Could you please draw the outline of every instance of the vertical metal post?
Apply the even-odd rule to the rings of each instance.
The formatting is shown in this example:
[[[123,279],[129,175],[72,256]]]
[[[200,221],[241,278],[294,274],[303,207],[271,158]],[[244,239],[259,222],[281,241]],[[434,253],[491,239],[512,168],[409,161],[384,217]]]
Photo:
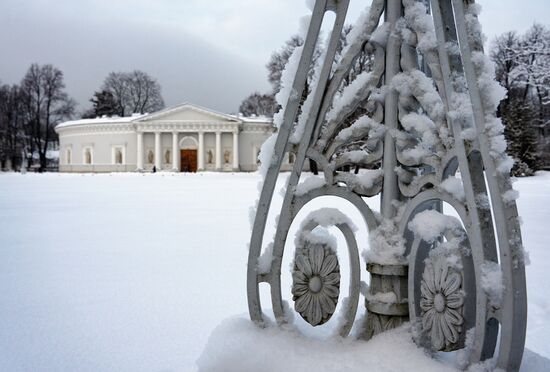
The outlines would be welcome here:
[[[366,340],[382,332],[399,326],[408,319],[407,284],[408,268],[405,264],[385,265],[374,263],[368,263],[367,269],[371,275],[370,295],[374,298],[380,293],[395,293],[396,303],[382,303],[372,299],[367,299],[366,304],[368,315],[363,336]],[[384,174],[383,189],[381,197],[381,213],[383,218],[388,220],[394,218],[396,214],[396,208],[393,202],[401,198],[398,186],[397,174],[395,170],[397,163],[395,140],[392,132],[399,128],[398,111],[398,104],[399,96],[397,91],[391,90],[386,94],[385,102],[384,123],[387,129],[384,141],[383,168]],[[397,22],[403,13],[402,2],[397,0],[386,0],[385,21],[390,24],[390,35],[387,43],[385,65],[385,84],[389,85],[394,77],[401,72],[400,60],[401,56],[401,40],[398,34],[394,32]]]
[[[381,200],[381,212],[383,217],[388,219],[394,217],[395,213],[395,209],[391,202],[399,198],[397,175],[394,169],[397,164],[396,155],[395,142],[391,132],[398,127],[398,92],[394,91],[389,91],[386,97],[385,104],[385,114],[384,123],[387,128],[384,143],[384,155],[383,159],[384,169],[384,177],[383,190]],[[400,72],[400,37],[394,33],[396,24],[402,13],[402,5],[401,1],[395,0],[386,0],[385,15],[386,22],[390,23],[391,31],[386,50],[386,60],[385,81],[386,85],[390,83],[394,76]]]

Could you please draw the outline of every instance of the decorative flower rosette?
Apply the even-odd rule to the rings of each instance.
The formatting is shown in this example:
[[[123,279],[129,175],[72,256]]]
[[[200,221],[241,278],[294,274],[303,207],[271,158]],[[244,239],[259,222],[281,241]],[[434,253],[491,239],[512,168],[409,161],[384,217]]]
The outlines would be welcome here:
[[[462,288],[462,274],[448,262],[447,256],[443,255],[437,255],[427,259],[421,281],[421,296],[420,303],[422,324],[424,332],[428,334],[433,349],[440,351],[450,351],[456,349],[464,321],[463,315],[464,295]]]
[[[318,243],[312,243],[305,241],[303,247],[297,249],[294,263],[292,292],[295,305],[295,309],[302,317],[306,321],[313,326],[321,325],[327,322],[331,317],[335,310],[339,295],[340,273],[338,260],[335,253],[329,245]]]

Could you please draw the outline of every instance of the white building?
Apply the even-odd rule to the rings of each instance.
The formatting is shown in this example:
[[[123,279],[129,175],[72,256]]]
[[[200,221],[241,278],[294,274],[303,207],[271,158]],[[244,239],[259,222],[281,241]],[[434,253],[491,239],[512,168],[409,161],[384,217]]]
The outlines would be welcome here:
[[[150,114],[125,117],[86,119],[61,123],[55,129],[59,136],[60,149],[59,160],[59,171],[64,172],[126,172],[150,170],[155,166],[157,170],[189,172],[210,170],[215,171],[255,171],[258,166],[257,158],[262,144],[274,130],[271,119],[262,118],[247,118],[225,114],[191,104],[187,103]],[[286,164],[290,164],[287,154]]]

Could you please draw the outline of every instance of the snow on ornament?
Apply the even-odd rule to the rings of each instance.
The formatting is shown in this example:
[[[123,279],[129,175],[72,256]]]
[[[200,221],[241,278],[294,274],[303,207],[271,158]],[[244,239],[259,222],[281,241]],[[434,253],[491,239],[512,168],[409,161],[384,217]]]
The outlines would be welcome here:
[[[460,364],[466,368],[490,358],[496,368],[517,372],[522,360],[526,327],[525,255],[522,244],[516,198],[509,175],[512,160],[504,153],[503,126],[494,113],[504,92],[494,81],[494,68],[484,53],[478,6],[465,1],[372,0],[341,44],[341,38],[349,0],[308,0],[312,13],[302,47],[296,49],[283,74],[282,88],[277,97],[281,109],[274,119],[278,130],[261,151],[263,180],[250,242],[247,283],[250,319],[261,325],[267,323],[260,302],[260,283],[269,283],[274,317],[282,325],[293,326],[282,291],[283,258],[291,256],[292,296],[295,311],[313,327],[333,323],[339,336],[346,337],[354,326],[365,331],[360,335],[365,340],[410,321],[423,337],[414,339],[431,350],[460,350]],[[327,196],[345,199],[358,210],[363,219],[350,221],[343,213],[322,207],[299,223],[302,209],[311,202]],[[280,209],[270,213],[272,199],[285,153],[290,150],[296,154]],[[327,42],[320,43],[321,26],[328,12],[334,12],[335,18]],[[366,269],[372,279],[360,307],[361,275]],[[273,222],[276,231],[273,240],[263,239],[271,215],[281,216]],[[318,232],[337,229],[346,242],[337,246],[334,239]],[[306,162],[317,163],[319,176],[303,175]],[[380,210],[372,210],[366,199],[380,196]],[[368,241],[358,241],[360,229],[368,230]],[[295,241],[288,237],[293,225],[299,227]],[[349,280],[349,293],[340,293],[342,283]],[[323,49],[316,61],[313,56],[320,44]]]

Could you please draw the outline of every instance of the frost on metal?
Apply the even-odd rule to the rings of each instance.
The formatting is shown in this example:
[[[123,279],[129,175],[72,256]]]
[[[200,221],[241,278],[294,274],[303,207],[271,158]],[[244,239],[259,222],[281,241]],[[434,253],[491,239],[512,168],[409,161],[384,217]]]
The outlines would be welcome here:
[[[477,18],[480,9],[470,0],[431,0],[429,9],[423,0],[373,0],[344,39],[342,33],[349,0],[319,0],[308,2],[312,11],[302,47],[296,50],[283,74],[282,90],[277,96],[281,109],[276,117],[277,132],[261,150],[263,181],[257,207],[251,211],[254,221],[249,253],[247,287],[250,317],[261,326],[265,321],[259,297],[259,283],[269,284],[274,317],[281,323],[290,323],[288,312],[296,311],[312,327],[333,322],[339,336],[346,337],[354,326],[365,339],[409,321],[413,322],[414,338],[419,344],[433,351],[458,351],[463,368],[490,360],[496,368],[518,371],[523,354],[526,320],[525,260],[516,205],[517,195],[509,179],[510,159],[504,152],[503,127],[494,112],[504,93],[493,78],[493,67],[483,52],[481,27]],[[362,221],[353,221],[339,210],[320,208],[301,221],[295,240],[289,234],[291,226],[305,205],[323,195],[346,199],[362,214]],[[263,239],[279,170],[286,151],[294,152],[295,163],[287,184],[281,209],[274,211],[276,230],[273,240]],[[292,257],[292,302],[287,307],[281,286],[282,264],[284,256]],[[326,43],[320,40],[321,25],[327,12],[335,12],[333,28]],[[315,161],[321,171],[320,176],[301,175],[306,161]],[[380,195],[380,210],[372,211],[365,199]],[[357,227],[367,227],[369,241],[357,242]],[[340,248],[329,231],[339,230],[347,242]],[[371,279],[367,290],[360,280],[366,267]],[[321,57],[310,72],[315,48],[322,48]],[[360,306],[360,289],[366,290],[364,306]],[[349,282],[348,293],[341,293],[344,280]],[[303,95],[309,77],[309,94]],[[359,246],[369,247],[361,256]],[[357,69],[359,62],[368,68]]]

